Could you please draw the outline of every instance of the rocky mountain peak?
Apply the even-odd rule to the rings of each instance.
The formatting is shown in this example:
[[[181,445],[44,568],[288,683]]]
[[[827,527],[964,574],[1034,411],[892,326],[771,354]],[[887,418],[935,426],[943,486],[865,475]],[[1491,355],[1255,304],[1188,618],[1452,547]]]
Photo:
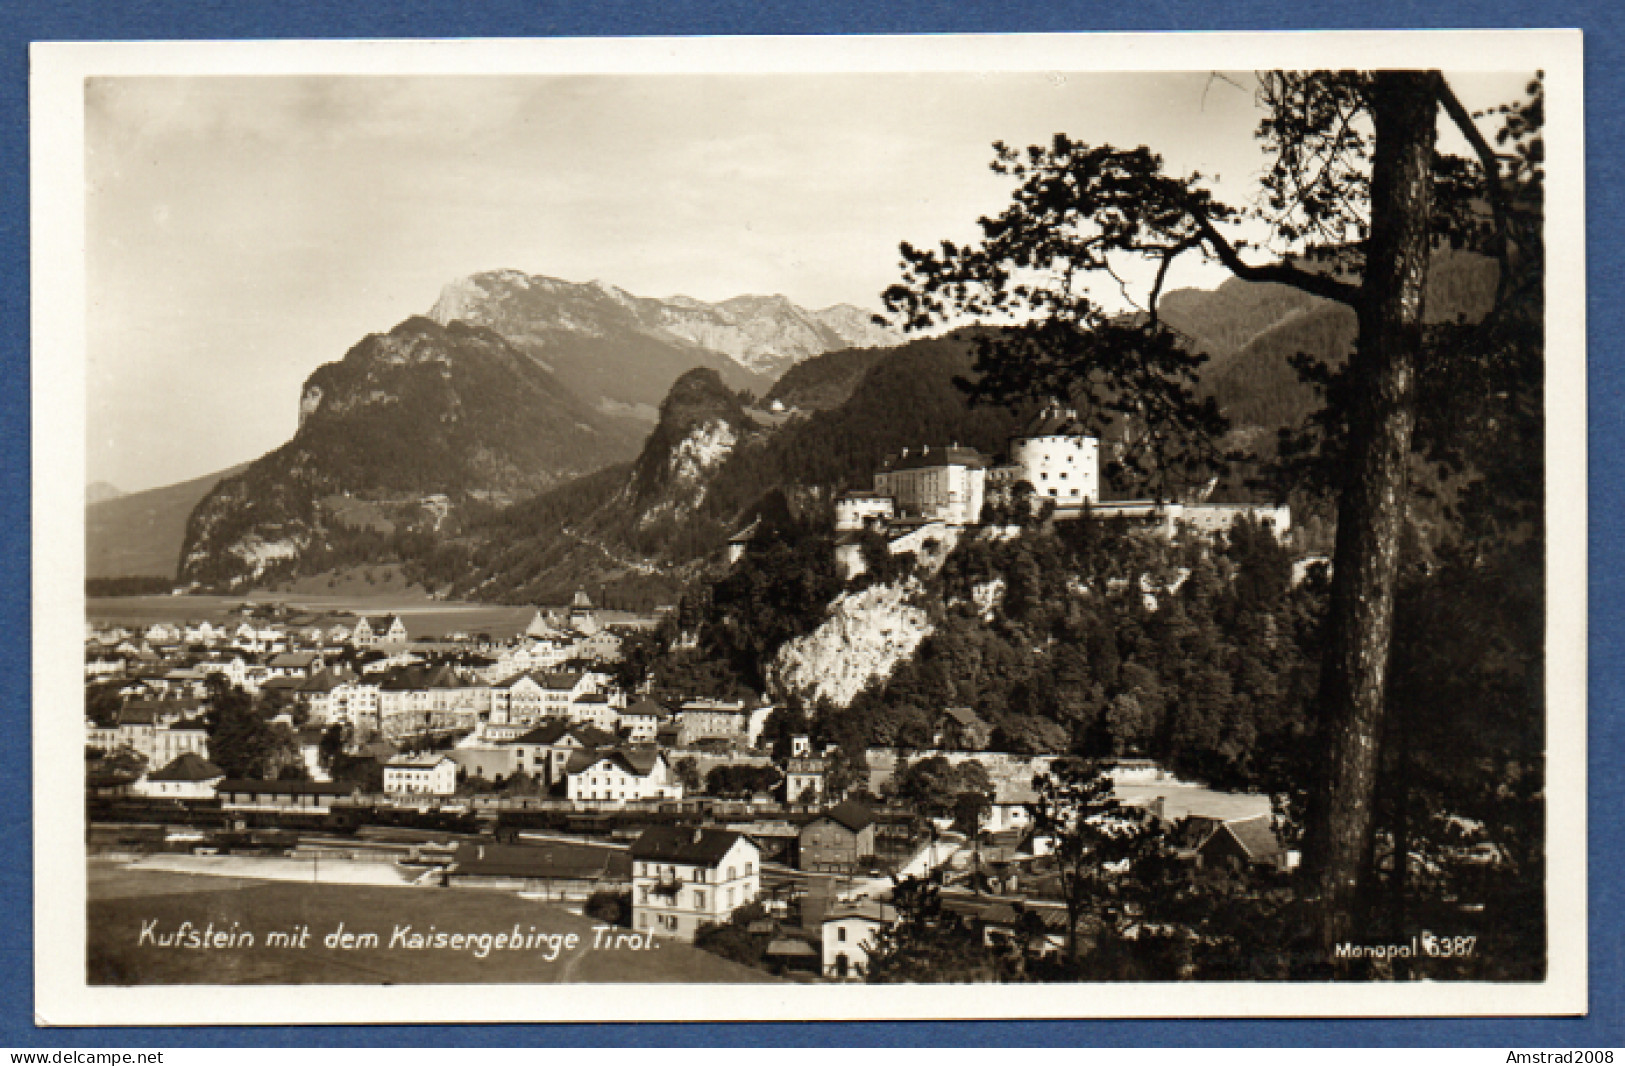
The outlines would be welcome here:
[[[661,406],[660,417],[634,467],[630,485],[632,496],[646,507],[661,497],[672,507],[685,511],[698,505],[699,497],[690,489],[721,464],[741,441],[757,432],[736,395],[713,369],[697,368],[679,377]]]
[[[685,348],[700,348],[723,357],[745,373],[771,379],[806,358],[843,347],[889,345],[901,340],[895,332],[873,325],[868,313],[844,304],[814,312],[800,307],[783,294],[764,295],[748,294],[713,303],[681,295],[663,299],[640,297],[602,279],[580,284],[508,269],[475,274],[446,284],[428,316],[440,323],[462,320],[488,325],[543,358],[542,350],[557,347],[565,336],[613,339],[622,336],[636,336]]]

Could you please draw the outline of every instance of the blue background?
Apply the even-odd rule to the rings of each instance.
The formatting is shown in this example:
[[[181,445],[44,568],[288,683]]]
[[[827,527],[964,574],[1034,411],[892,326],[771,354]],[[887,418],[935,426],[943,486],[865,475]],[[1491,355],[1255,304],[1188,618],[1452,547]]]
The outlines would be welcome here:
[[[1625,369],[1618,356],[1621,317],[1621,101],[1625,99],[1625,45],[1618,2],[1522,3],[1492,0],[1441,3],[1389,0],[1340,5],[1289,0],[1145,0],[1107,5],[1078,0],[1001,0],[997,3],[849,0],[821,5],[802,0],[669,0],[649,7],[626,0],[485,0],[476,4],[403,0],[243,0],[127,2],[0,0],[0,339],[0,509],[0,625],[7,653],[0,676],[0,883],[0,1042],[4,1046],[163,1046],[624,1044],[917,1045],[1270,1045],[1625,1046],[1625,946],[1621,934],[1621,724],[1616,709],[1625,663],[1616,648],[1625,560],[1616,530],[1625,465],[1618,454]],[[553,36],[1443,28],[1578,27],[1585,31],[1590,481],[1590,1017],[1566,1019],[660,1025],[440,1026],[66,1030],[34,1028],[30,770],[30,500],[27,45],[30,40]],[[83,472],[63,470],[61,476],[77,483]]]

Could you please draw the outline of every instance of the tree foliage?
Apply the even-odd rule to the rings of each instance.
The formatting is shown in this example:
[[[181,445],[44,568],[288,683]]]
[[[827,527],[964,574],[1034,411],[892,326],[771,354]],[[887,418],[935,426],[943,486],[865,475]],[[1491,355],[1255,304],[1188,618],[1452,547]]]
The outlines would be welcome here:
[[[1061,135],[1022,153],[997,144],[993,169],[1017,183],[1006,211],[980,221],[981,241],[931,250],[902,246],[903,281],[883,294],[887,306],[911,330],[964,319],[1002,324],[977,334],[977,379],[964,383],[973,395],[1009,403],[1034,397],[1066,397],[1080,407],[1132,478],[1162,493],[1221,460],[1212,441],[1224,428],[1211,397],[1199,397],[1195,385],[1201,358],[1162,321],[1158,305],[1170,264],[1190,251],[1220,263],[1240,279],[1284,284],[1355,310],[1358,328],[1353,357],[1340,371],[1303,362],[1304,373],[1318,374],[1327,400],[1318,450],[1338,494],[1336,555],[1319,678],[1320,745],[1307,842],[1327,947],[1348,931],[1369,879],[1377,760],[1413,464],[1423,456],[1449,468],[1507,420],[1533,433],[1540,408],[1468,387],[1461,396],[1420,391],[1428,262],[1434,248],[1472,249],[1493,256],[1500,264],[1496,310],[1468,344],[1439,344],[1442,381],[1483,361],[1492,381],[1522,380],[1538,361],[1540,304],[1530,293],[1542,286],[1539,214],[1542,104],[1538,77],[1525,104],[1504,107],[1499,156],[1436,71],[1271,72],[1260,79],[1258,136],[1268,160],[1255,206],[1244,208],[1217,201],[1200,174],[1171,175],[1150,149],[1086,145]],[[1127,260],[1149,265],[1156,272],[1138,315],[1109,315],[1091,294],[1090,283],[1121,283]],[[1204,704],[1193,717],[1201,733],[1221,725],[1226,679],[1197,646],[1195,667]],[[1249,262],[1234,224],[1246,218],[1267,228],[1270,262]],[[1441,111],[1474,149],[1470,159],[1445,157],[1434,146]],[[1121,729],[1142,730],[1146,716],[1137,701],[1117,700],[1110,717]]]
[[[303,772],[303,763],[296,737],[285,724],[270,722],[265,709],[240,688],[228,685],[216,675],[210,678],[209,710],[205,716],[205,726],[209,739],[210,758],[228,777],[271,780],[280,778],[284,771]]]

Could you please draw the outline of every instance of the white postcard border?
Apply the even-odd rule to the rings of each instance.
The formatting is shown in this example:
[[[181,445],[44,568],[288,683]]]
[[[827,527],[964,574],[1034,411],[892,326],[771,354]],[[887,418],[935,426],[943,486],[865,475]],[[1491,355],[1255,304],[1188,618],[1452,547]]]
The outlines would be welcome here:
[[[1581,43],[1578,31],[1351,32],[422,41],[322,41],[35,44],[31,50],[34,767],[36,1018],[47,1025],[824,1019],[951,1019],[1100,1017],[1541,1015],[1582,1013],[1587,1009],[1586,808],[1586,482],[1584,172]],[[83,81],[87,76],[191,75],[596,73],[1262,69],[1328,67],[1547,70],[1548,254],[1547,358],[1548,626],[1548,980],[1537,984],[1395,984],[1218,983],[979,986],[685,986],[681,985],[211,986],[112,988],[87,985],[81,734],[84,547],[83,492],[86,447]]]

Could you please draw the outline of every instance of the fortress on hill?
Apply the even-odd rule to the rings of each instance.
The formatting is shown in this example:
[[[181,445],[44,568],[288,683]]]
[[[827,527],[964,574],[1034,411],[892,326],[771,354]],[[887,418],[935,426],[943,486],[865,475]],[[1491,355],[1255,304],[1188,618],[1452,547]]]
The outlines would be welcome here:
[[[1034,503],[1052,501],[1055,520],[1073,520],[1087,511],[1092,517],[1127,522],[1172,536],[1181,528],[1209,536],[1226,531],[1243,515],[1283,535],[1290,527],[1290,508],[1257,504],[1136,500],[1103,501],[1100,497],[1099,440],[1089,434],[1074,410],[1052,402],[1009,442],[1007,462],[996,464],[976,449],[960,446],[911,448],[888,458],[874,477],[872,490],[849,490],[835,499],[838,568],[850,578],[863,570],[861,536],[872,529],[884,532],[891,553],[949,551],[964,527],[980,524],[985,503],[992,498],[1013,499],[1017,485],[1029,485]]]

